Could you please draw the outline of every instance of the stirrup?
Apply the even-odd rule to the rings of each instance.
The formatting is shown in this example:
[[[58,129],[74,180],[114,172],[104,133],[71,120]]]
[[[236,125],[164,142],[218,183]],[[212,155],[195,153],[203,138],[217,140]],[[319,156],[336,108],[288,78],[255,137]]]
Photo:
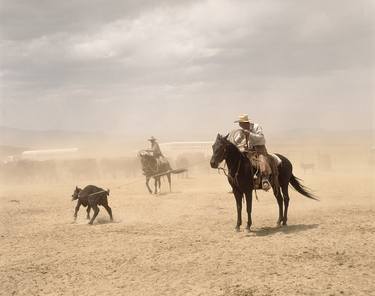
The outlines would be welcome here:
[[[270,184],[269,180],[265,179],[266,180],[262,180],[262,189],[266,191],[267,191],[271,188],[271,184]]]

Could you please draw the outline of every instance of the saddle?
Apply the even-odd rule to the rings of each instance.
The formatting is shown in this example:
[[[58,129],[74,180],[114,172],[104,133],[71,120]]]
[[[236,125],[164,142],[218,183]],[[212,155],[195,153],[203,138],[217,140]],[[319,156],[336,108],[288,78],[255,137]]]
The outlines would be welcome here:
[[[262,188],[262,180],[260,172],[259,161],[259,153],[254,150],[251,150],[246,153],[248,157],[253,168],[254,189],[259,190],[263,189]],[[272,176],[278,176],[278,167],[281,163],[282,162],[280,158],[275,154],[268,154],[268,161],[271,168],[272,174]]]
[[[261,178],[259,173],[260,171],[259,164],[258,153],[255,151],[250,151],[246,153],[249,160],[253,168],[253,173],[254,189],[261,189]]]

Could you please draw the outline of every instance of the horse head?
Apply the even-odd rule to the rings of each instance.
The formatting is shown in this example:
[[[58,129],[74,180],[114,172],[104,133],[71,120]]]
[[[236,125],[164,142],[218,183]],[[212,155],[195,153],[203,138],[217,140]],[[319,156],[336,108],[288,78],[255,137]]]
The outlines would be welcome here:
[[[212,168],[218,168],[219,164],[225,159],[227,152],[227,148],[230,143],[228,139],[229,135],[223,136],[219,134],[218,134],[216,138],[215,142],[212,146],[213,152],[212,158],[211,156],[210,164]]]

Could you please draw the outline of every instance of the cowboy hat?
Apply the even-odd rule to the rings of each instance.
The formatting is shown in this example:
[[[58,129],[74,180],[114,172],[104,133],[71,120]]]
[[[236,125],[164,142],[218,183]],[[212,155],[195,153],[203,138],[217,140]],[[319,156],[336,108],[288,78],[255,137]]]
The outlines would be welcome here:
[[[250,123],[250,121],[247,114],[244,114],[240,115],[238,120],[234,121],[236,123]]]
[[[150,136],[152,137],[147,140],[149,141],[156,141],[157,139],[152,136]]]

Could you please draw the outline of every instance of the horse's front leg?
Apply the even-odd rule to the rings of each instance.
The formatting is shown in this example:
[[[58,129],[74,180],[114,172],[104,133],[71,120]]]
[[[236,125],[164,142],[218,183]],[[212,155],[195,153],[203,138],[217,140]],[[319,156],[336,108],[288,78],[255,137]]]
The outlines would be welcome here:
[[[150,177],[146,176],[146,186],[150,194],[152,194],[152,191],[149,185],[149,183]]]
[[[252,190],[250,191],[245,193],[246,199],[247,212],[248,216],[248,220],[246,229],[249,233],[252,222],[251,214],[252,210]]]
[[[242,224],[242,200],[243,194],[235,191],[234,193],[236,201],[237,213],[237,223],[235,229],[238,233],[240,231],[240,227]]]

